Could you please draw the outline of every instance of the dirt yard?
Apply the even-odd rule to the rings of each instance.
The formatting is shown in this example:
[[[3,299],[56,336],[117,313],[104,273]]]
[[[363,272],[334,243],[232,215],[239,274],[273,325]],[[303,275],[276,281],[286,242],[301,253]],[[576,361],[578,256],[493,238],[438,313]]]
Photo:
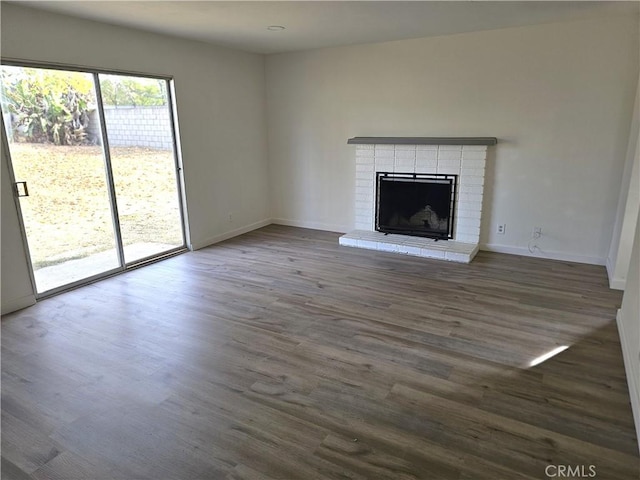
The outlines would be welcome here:
[[[30,195],[20,201],[28,237],[32,260],[36,269],[114,248],[115,242],[102,151],[100,146],[61,146],[37,144],[11,143],[10,148],[16,181],[27,181]],[[123,241],[125,246],[140,243],[163,243],[177,246],[183,243],[173,155],[172,151],[125,147],[113,147],[111,155]]]

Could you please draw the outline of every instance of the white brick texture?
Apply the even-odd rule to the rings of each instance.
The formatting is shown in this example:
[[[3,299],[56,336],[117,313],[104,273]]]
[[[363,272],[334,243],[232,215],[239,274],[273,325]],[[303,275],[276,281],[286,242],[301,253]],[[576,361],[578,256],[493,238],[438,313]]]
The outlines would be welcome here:
[[[356,210],[356,229],[374,232],[375,172],[417,173],[428,174],[458,174],[456,206],[456,219],[454,229],[454,241],[466,244],[478,244],[479,240],[487,146],[425,145],[376,145],[356,145]],[[389,246],[393,243],[388,237],[381,248],[374,247],[381,242],[369,242],[365,248],[380,249],[455,261],[463,261],[460,252],[426,252],[418,253],[421,248],[406,241],[401,242],[404,246],[400,248]],[[444,245],[455,242],[440,242]],[[358,241],[358,246],[364,241]]]

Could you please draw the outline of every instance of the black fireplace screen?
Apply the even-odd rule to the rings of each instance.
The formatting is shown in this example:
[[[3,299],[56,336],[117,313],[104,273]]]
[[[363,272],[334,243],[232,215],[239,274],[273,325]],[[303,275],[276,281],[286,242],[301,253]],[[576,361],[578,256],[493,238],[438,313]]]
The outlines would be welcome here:
[[[393,233],[442,239],[453,239],[453,232],[457,175],[400,173],[376,172],[376,230],[385,233]]]

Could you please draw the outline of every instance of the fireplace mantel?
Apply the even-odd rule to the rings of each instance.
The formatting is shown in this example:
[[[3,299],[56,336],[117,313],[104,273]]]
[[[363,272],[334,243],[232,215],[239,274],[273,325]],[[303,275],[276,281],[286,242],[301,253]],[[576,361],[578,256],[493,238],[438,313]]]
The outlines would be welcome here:
[[[418,145],[482,145],[489,146],[497,144],[497,138],[493,137],[355,137],[348,139],[347,144],[363,145],[367,144]]]

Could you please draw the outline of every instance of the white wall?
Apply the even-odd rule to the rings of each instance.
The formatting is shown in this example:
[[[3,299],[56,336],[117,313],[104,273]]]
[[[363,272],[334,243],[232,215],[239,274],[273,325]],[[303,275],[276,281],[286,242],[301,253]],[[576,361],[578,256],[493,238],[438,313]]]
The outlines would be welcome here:
[[[631,124],[627,154],[618,204],[617,214],[609,254],[607,258],[607,269],[611,288],[624,289],[627,275],[638,214],[640,210],[640,80],[639,80],[635,98],[633,118]]]
[[[618,312],[617,320],[619,333],[621,341],[631,402],[637,434],[640,438],[640,217],[637,217],[633,245],[625,291],[621,308]]]
[[[1,36],[3,57],[43,62],[49,62],[174,76],[177,97],[191,242],[197,248],[269,220],[268,175],[266,133],[264,57],[200,43],[87,21],[3,3]],[[32,293],[23,286],[5,292],[5,284],[18,274],[23,275],[27,268],[25,261],[15,252],[15,262],[2,266],[3,304]],[[5,247],[5,230],[14,231],[17,225],[15,210],[4,204],[5,190],[10,189],[8,179],[3,174],[2,251],[13,249],[9,241]],[[233,213],[233,221],[229,222],[229,213]]]
[[[343,231],[354,229],[355,150],[345,142],[352,136],[497,136],[499,142],[488,157],[481,242],[496,250],[524,253],[534,225],[543,227],[542,256],[604,264],[610,244],[626,152],[638,70],[638,18],[616,18],[515,28],[465,34],[267,56],[266,66],[270,169],[273,216],[281,222]],[[495,225],[506,222],[506,235],[496,235]]]

